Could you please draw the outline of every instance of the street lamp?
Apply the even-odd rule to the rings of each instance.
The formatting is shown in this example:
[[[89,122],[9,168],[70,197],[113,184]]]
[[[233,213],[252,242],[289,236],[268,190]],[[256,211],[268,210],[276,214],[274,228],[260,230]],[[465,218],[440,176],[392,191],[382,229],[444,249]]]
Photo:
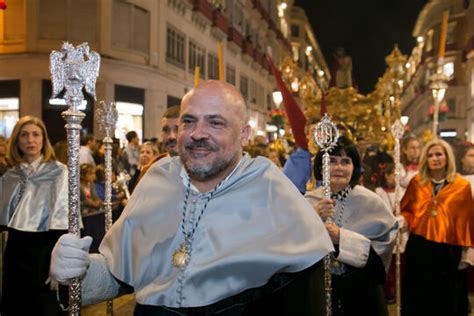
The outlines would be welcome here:
[[[283,100],[283,97],[281,92],[277,90],[272,93],[272,97],[277,109],[279,109],[280,106]]]
[[[401,115],[400,120],[404,127],[405,126],[406,126],[409,120],[409,117],[407,116],[402,116]]]
[[[390,55],[385,58],[386,62],[389,67],[389,70],[391,75],[393,90],[393,94],[395,98],[393,107],[394,107],[395,120],[399,119],[400,115],[399,105],[400,103],[400,97],[403,87],[403,77],[405,73],[405,66],[407,58],[405,55],[402,55],[397,45],[396,44]]]
[[[447,83],[448,79],[446,75],[442,72],[442,67],[438,65],[437,72],[430,77],[431,81],[430,88],[432,89],[432,93],[434,100],[434,108],[433,117],[432,134],[434,139],[436,139],[438,134],[439,116],[439,107],[444,98],[448,86]]]

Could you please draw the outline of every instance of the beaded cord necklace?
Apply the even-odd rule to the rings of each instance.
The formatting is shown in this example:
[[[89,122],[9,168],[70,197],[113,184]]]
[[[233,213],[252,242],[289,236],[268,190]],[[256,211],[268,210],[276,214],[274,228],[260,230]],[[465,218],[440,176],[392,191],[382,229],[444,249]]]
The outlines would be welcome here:
[[[177,295],[176,301],[180,308],[184,299],[182,291],[183,291],[184,274],[185,270],[191,259],[193,241],[196,230],[209,203],[215,193],[220,186],[222,181],[209,193],[208,192],[203,206],[200,211],[195,221],[195,213],[194,209],[189,213],[188,225],[190,229],[186,231],[186,217],[188,210],[188,201],[191,188],[191,181],[188,177],[188,183],[186,189],[182,213],[181,229],[185,240],[180,244],[179,248],[174,251],[172,257],[172,262],[173,266],[179,269]]]
[[[342,219],[345,209],[347,198],[353,189],[351,185],[347,185],[344,189],[339,192],[330,194],[332,199],[336,199],[337,203],[341,203],[341,209],[334,221],[334,224],[341,228],[342,224]],[[346,270],[345,265],[337,260],[334,256],[334,253],[331,253],[331,263],[330,268],[331,274],[342,275]]]
[[[432,190],[433,202],[432,209],[430,213],[430,214],[432,217],[436,217],[438,213],[438,196],[437,196],[439,192],[444,186],[446,182],[446,179],[443,179],[438,181],[432,178],[431,180],[432,182]]]
[[[346,200],[352,190],[352,186],[351,185],[347,185],[344,189],[336,193],[332,193],[331,196],[332,199],[336,199],[337,203],[341,203],[341,210],[338,215],[334,222],[338,227],[342,227],[342,217],[344,213],[345,208]]]

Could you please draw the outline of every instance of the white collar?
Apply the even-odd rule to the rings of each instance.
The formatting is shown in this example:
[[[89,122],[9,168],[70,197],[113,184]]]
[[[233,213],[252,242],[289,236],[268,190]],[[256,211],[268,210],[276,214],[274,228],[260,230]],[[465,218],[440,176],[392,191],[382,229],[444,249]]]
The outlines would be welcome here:
[[[28,176],[36,172],[40,164],[43,160],[44,156],[42,155],[41,154],[38,158],[31,163],[26,162],[22,162],[20,165],[20,167]]]

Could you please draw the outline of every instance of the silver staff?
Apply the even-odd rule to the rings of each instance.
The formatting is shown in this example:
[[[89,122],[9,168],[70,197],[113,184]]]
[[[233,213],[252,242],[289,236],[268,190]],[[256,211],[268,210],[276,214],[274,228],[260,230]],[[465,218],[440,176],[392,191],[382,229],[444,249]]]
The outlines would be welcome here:
[[[331,119],[326,112],[324,116],[315,128],[314,135],[314,139],[316,143],[324,153],[322,157],[322,174],[323,178],[324,198],[331,199],[330,185],[329,162],[329,153],[336,144],[339,137],[339,132],[335,124],[331,120]],[[326,301],[326,315],[332,315],[332,277],[330,269],[332,258],[332,254],[329,254],[324,257],[324,277]],[[333,223],[333,218],[327,218],[326,223]]]
[[[53,90],[53,97],[57,97],[65,89],[64,97],[69,109],[61,114],[66,121],[65,127],[67,132],[68,150],[68,170],[69,174],[68,185],[68,200],[69,212],[68,217],[69,223],[68,231],[79,236],[80,234],[80,206],[79,202],[80,198],[79,183],[79,154],[81,122],[86,115],[77,109],[85,99],[82,91],[83,87],[95,99],[95,87],[100,65],[100,55],[94,52],[90,52],[88,44],[84,43],[75,47],[68,43],[64,43],[62,47],[61,51],[52,51],[50,55],[50,68]],[[79,315],[81,302],[81,288],[79,278],[75,278],[71,283],[69,287],[69,297],[70,315]]]
[[[400,141],[404,133],[404,129],[403,125],[398,118],[391,127],[391,132],[395,140],[394,156],[395,168],[395,178],[396,182],[395,187],[395,216],[400,216],[400,177],[401,173],[400,152]],[[401,233],[400,228],[397,233],[396,242],[396,259],[395,263],[396,267],[396,315],[399,316],[401,315],[401,276],[400,270],[401,258],[400,246],[401,248]]]
[[[103,101],[101,101],[96,111],[96,117],[100,126],[105,132],[105,136],[102,143],[105,144],[105,195],[104,200],[105,222],[105,230],[106,232],[112,227],[112,192],[112,151],[113,137],[116,123],[118,119],[118,113],[114,102],[108,104]]]
[[[118,113],[115,102],[107,103],[101,100],[96,111],[96,118],[100,128],[104,130],[105,136],[102,143],[105,144],[105,192],[104,201],[105,223],[105,232],[109,231],[113,223],[112,218],[112,149],[113,139],[116,123],[118,119]],[[106,315],[113,315],[113,300],[107,300]]]

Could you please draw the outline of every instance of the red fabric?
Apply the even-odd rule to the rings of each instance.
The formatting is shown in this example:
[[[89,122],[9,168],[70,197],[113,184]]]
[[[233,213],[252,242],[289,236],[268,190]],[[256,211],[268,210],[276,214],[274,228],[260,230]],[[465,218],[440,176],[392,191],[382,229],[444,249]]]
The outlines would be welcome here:
[[[270,64],[272,72],[276,80],[276,83],[278,88],[282,94],[283,102],[288,120],[292,130],[295,140],[296,146],[306,150],[308,149],[308,142],[306,138],[305,130],[306,118],[304,114],[298,105],[292,94],[288,89],[284,83],[282,79],[281,74],[274,64],[272,59],[268,54],[267,57]]]
[[[408,171],[418,171],[418,164],[410,164],[406,166],[405,165],[405,169]]]

